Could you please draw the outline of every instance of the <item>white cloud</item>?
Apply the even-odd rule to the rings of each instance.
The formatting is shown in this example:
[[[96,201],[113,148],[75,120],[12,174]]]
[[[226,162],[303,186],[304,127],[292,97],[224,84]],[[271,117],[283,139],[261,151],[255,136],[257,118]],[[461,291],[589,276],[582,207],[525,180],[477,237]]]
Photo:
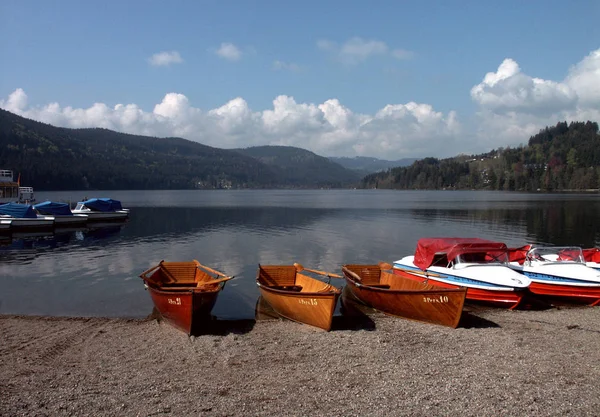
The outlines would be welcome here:
[[[0,100],[0,107],[29,118],[62,127],[102,127],[129,133],[156,136],[179,136],[211,146],[223,148],[232,148],[262,145],[284,145],[301,147],[326,156],[375,156],[385,158],[416,157],[434,154],[441,155],[439,149],[453,142],[461,130],[454,111],[447,114],[435,111],[431,105],[413,103],[388,105],[373,115],[355,113],[335,99],[328,100],[321,104],[299,103],[292,97],[283,95],[274,98],[272,108],[261,111],[252,111],[244,99],[238,97],[217,108],[206,111],[193,107],[185,95],[176,93],[169,93],[148,113],[135,104],[118,104],[112,108],[102,103],[96,103],[88,108],[61,107],[57,102],[40,107],[27,107],[27,96],[23,90],[17,89],[5,100]],[[448,147],[447,157],[456,153],[456,149]]]
[[[298,65],[294,63],[275,60],[273,63],[273,69],[276,70],[287,70],[293,72],[298,72],[302,70],[302,68]]]
[[[148,61],[151,65],[156,66],[168,66],[174,64],[183,63],[183,60],[178,51],[164,51],[162,52],[156,53],[149,58]]]
[[[482,82],[471,88],[471,97],[479,106],[478,116],[480,147],[486,148],[527,143],[529,137],[545,126],[554,125],[559,121],[600,121],[600,49],[592,52],[581,61],[569,69],[567,76],[561,81],[546,80],[525,74],[513,59],[508,58],[503,61],[495,72],[487,73]]]
[[[242,55],[242,51],[235,45],[231,43],[221,43],[220,47],[217,49],[215,53],[222,58],[231,61],[237,61],[241,59]]]
[[[563,80],[546,80],[526,74],[513,59],[505,59],[496,70],[482,76],[482,80],[470,90],[471,97],[478,106],[477,114],[459,118],[455,111],[442,112],[425,103],[388,104],[370,114],[356,113],[333,97],[320,104],[297,102],[292,96],[280,95],[273,100],[272,107],[254,111],[242,97],[235,98],[217,108],[204,110],[194,107],[185,94],[169,93],[148,112],[135,104],[119,104],[111,108],[103,103],[95,103],[87,108],[75,108],[54,103],[31,107],[26,93],[19,87],[0,103],[0,107],[29,118],[62,127],[102,127],[129,133],[156,136],[179,136],[221,149],[273,144],[296,146],[327,156],[371,156],[389,159],[430,156],[443,157],[466,153],[484,152],[496,148],[526,143],[529,137],[545,126],[554,125],[559,121],[600,121],[600,49],[592,52],[570,68]],[[360,45],[349,49],[357,57],[366,57],[379,47]],[[323,41],[320,48],[341,51],[339,47]],[[282,69],[291,64],[281,62]]]
[[[324,51],[331,53],[342,63],[351,65],[366,61],[369,58],[373,56],[384,56],[388,55],[398,59],[409,59],[413,56],[412,52],[401,49],[395,49],[391,50],[385,42],[374,40],[365,40],[359,37],[354,37],[340,45],[332,41],[323,39],[317,41],[317,48]]]
[[[391,51],[391,55],[395,58],[401,60],[406,60],[411,59],[414,57],[414,53],[410,51],[402,49],[395,49]]]

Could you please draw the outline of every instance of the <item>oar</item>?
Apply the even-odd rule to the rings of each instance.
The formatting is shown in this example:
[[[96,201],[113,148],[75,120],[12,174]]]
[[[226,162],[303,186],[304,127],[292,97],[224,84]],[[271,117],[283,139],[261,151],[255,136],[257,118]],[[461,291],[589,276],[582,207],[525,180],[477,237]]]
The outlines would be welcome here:
[[[159,264],[160,267],[162,267],[161,270],[166,274],[168,278],[174,282],[175,282],[179,281],[163,266],[163,262],[162,260]]]
[[[301,272],[303,270],[325,276],[335,278],[343,278],[340,275],[323,271],[316,270],[304,268],[301,264],[297,263],[293,263],[294,267],[295,267],[297,272]]]
[[[155,270],[161,266],[159,265],[155,266],[154,266],[140,274],[139,276],[142,278],[143,278],[149,273]]]
[[[345,267],[342,267],[343,272],[347,273],[349,275],[356,280],[360,282],[362,282],[362,278],[359,275]]]
[[[197,261],[195,261],[197,264],[197,266],[202,268],[219,276],[225,277],[227,276],[223,273],[206,266],[201,264]]]
[[[219,279],[207,281],[199,282],[197,283],[197,287],[201,287],[202,286],[211,284],[215,284],[227,281],[232,279],[235,277],[225,277]]]

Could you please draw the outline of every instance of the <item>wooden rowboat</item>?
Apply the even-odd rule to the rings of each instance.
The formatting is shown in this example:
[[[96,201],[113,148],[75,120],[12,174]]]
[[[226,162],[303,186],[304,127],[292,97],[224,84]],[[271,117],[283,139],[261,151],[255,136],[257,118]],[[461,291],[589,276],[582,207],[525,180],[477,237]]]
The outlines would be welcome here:
[[[387,264],[379,265],[344,265],[342,269],[348,287],[356,298],[363,303],[387,314],[413,320],[448,326],[454,328],[458,326],[462,313],[467,289],[463,287],[455,289],[442,288],[427,282],[420,282],[402,277],[391,272],[392,266]]]
[[[300,272],[305,271],[323,275],[329,277],[342,278],[335,274],[304,268],[299,264],[292,265],[259,265],[256,281],[263,299],[281,316],[291,320],[320,328],[329,331],[331,327],[332,319],[336,304],[341,292],[338,288]]]
[[[156,308],[168,323],[190,335],[209,317],[212,309],[216,302],[219,292],[223,289],[225,282],[233,278],[201,264],[196,260],[189,262],[166,262],[162,261],[157,265],[139,275],[144,281]]]

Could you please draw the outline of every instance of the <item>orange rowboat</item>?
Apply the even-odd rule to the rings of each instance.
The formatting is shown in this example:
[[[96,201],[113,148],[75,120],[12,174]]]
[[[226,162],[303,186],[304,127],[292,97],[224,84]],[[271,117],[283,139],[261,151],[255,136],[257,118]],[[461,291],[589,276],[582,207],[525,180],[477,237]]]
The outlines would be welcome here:
[[[162,261],[156,266],[139,275],[144,281],[156,308],[168,323],[191,336],[200,325],[210,317],[210,313],[216,302],[219,292],[223,289],[225,282],[233,278],[213,269],[203,265],[196,260],[189,262],[166,262]]]
[[[342,269],[348,287],[354,296],[363,303],[387,314],[413,320],[448,326],[454,328],[458,326],[462,313],[467,290],[463,287],[452,289],[439,287],[430,283],[424,283],[402,277],[391,272],[392,265],[383,264],[381,265],[344,265]]]
[[[256,281],[263,299],[281,316],[294,321],[306,324],[329,331],[331,327],[332,319],[336,304],[341,292],[338,288],[300,272],[306,271],[330,277],[341,278],[341,276],[327,272],[307,269],[298,264],[292,265],[259,265]]]

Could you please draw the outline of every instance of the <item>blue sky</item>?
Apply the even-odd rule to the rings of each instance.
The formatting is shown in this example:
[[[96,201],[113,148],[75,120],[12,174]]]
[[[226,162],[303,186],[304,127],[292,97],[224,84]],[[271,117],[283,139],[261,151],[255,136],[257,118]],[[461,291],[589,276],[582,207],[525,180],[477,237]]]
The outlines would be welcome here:
[[[229,147],[275,144],[299,146],[324,155],[360,155],[399,158],[409,156],[445,156],[526,142],[529,134],[548,124],[569,118],[596,117],[600,100],[587,96],[582,82],[600,82],[599,67],[595,53],[600,47],[600,30],[595,17],[600,15],[600,1],[529,1],[525,2],[457,1],[300,1],[103,1],[0,1],[0,51],[2,58],[0,82],[0,107],[53,124],[75,127],[97,125],[135,133],[183,136],[212,146]],[[506,58],[515,63],[500,81],[485,86],[477,98],[471,90],[482,82],[487,73],[495,73]],[[551,112],[539,113],[540,101],[526,99],[546,93],[554,88],[545,98],[557,100]],[[163,51],[179,58],[166,65],[152,65],[150,57]],[[126,118],[114,106],[131,103],[137,116]],[[580,63],[577,82],[565,82]],[[318,107],[329,100],[335,100],[328,113]],[[452,143],[452,150],[439,150],[440,143]],[[278,96],[287,97],[275,108],[273,101]],[[93,103],[103,103],[107,107],[92,109]],[[544,80],[541,91],[533,79]],[[524,98],[523,102],[510,101],[516,95]],[[428,110],[436,117],[420,117]],[[384,114],[377,113],[392,104]],[[422,145],[428,139],[432,147]],[[154,106],[164,104],[158,112]]]

